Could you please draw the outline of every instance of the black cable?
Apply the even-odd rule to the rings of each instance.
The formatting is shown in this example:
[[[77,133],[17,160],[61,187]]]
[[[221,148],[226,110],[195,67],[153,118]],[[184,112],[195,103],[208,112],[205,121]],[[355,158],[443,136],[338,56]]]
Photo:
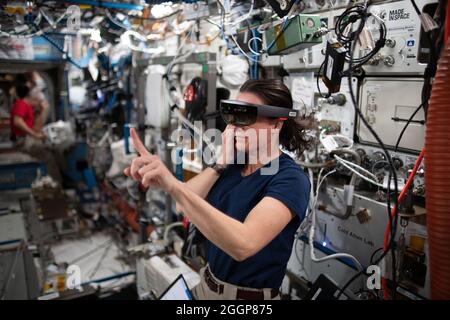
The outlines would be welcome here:
[[[425,69],[424,74],[424,82],[421,95],[422,104],[424,109],[425,115],[425,121],[427,117],[428,103],[431,96],[431,92],[432,86],[431,84],[436,72],[437,68],[437,55],[434,49],[433,42],[429,33],[425,33],[428,44],[430,49],[429,54],[429,61]]]
[[[356,5],[345,10],[340,16],[339,15],[335,24],[335,32],[337,36],[339,41],[343,43],[349,43],[355,40],[364,27],[365,22],[364,18],[365,14],[365,6],[361,5]],[[346,28],[351,24],[353,25],[357,20],[360,20],[357,30],[354,32],[350,32],[348,36],[344,34]]]
[[[352,60],[357,63],[355,67],[353,68],[357,68],[368,62],[371,59],[378,53],[380,49],[384,47],[386,40],[387,31],[384,23],[380,23],[380,28],[379,33],[380,31],[380,36],[378,40],[376,41],[375,46],[369,53],[362,57]]]
[[[349,83],[349,89],[355,111],[361,120],[377,141],[384,153],[389,164],[390,171],[387,187],[387,209],[390,227],[390,231],[391,237],[387,248],[377,260],[377,262],[384,258],[390,250],[392,254],[393,260],[395,260],[395,255],[393,243],[394,242],[396,229],[395,224],[397,220],[397,215],[395,210],[394,213],[394,219],[392,219],[391,214],[390,180],[391,174],[394,179],[394,207],[397,211],[398,203],[398,184],[396,170],[389,152],[378,135],[367,121],[362,113],[357,106],[357,101],[351,84],[353,72],[353,60],[349,59],[349,71],[347,75]],[[348,41],[348,46],[351,59],[353,57],[356,46],[352,46],[352,41]],[[356,275],[343,287],[348,287],[357,277],[364,272],[359,272],[361,273]],[[363,13],[360,24],[365,24],[368,15]],[[357,33],[352,33],[348,39],[357,39],[360,35]],[[393,271],[393,280],[395,280],[395,268]],[[363,31],[360,26],[357,30]],[[353,21],[357,21],[359,19],[353,19]],[[367,11],[367,7],[365,7],[365,11]],[[343,19],[342,15],[340,18]]]
[[[357,69],[374,57],[377,52],[385,45],[387,32],[385,24],[383,22],[379,22],[379,38],[375,43],[374,48],[365,55],[358,58],[351,56],[350,44],[356,41],[364,28],[367,20],[372,14],[367,12],[366,6],[362,5],[357,5],[349,8],[340,15],[336,21],[335,30],[338,40],[347,50],[346,59],[347,63],[351,60],[353,64],[352,68]],[[349,25],[352,25],[358,21],[359,23],[356,31],[350,31],[348,35],[345,35],[345,31]],[[342,73],[345,74],[347,70]]]
[[[399,194],[398,193],[397,177],[394,165],[393,164],[392,159],[382,140],[380,139],[378,135],[367,121],[362,113],[357,106],[356,100],[351,83],[352,77],[351,71],[348,75],[350,93],[355,110],[361,120],[377,141],[384,153],[386,157],[391,171],[395,180],[394,187],[395,185],[395,195]],[[390,210],[391,205],[390,201],[390,197],[387,195],[387,200],[389,217],[391,217]],[[397,199],[396,196],[394,202],[397,206]],[[390,182],[387,186],[389,191],[390,187]],[[351,61],[350,64],[351,66]]]
[[[340,290],[336,298],[337,300],[351,284],[352,283],[363,274],[365,275],[367,274],[363,271],[360,271],[347,281],[347,282]],[[383,250],[383,247],[380,247],[373,252],[370,258],[370,261],[371,265],[377,265],[381,259],[380,260],[381,257],[375,261],[374,260],[375,255],[379,252]],[[377,298],[378,297],[378,293],[376,293]]]
[[[389,153],[383,142],[378,135],[364,117],[364,116],[357,106],[357,101],[351,85],[354,67],[352,62],[356,61],[353,58],[356,45],[352,47],[352,43],[358,38],[364,27],[368,16],[367,11],[367,7],[362,5],[357,5],[346,10],[337,20],[335,30],[339,40],[344,44],[350,53],[348,61],[349,65],[347,74],[349,85],[349,89],[354,108],[361,120],[377,141],[384,153],[388,162],[390,170],[389,178],[387,188],[387,195],[386,199],[387,205],[387,210],[391,237],[387,248],[377,260],[377,264],[384,258],[390,250],[393,257],[393,261],[395,264],[395,254],[393,247],[396,229],[395,226],[397,215],[395,211],[393,221],[391,214],[390,182],[391,172],[394,178],[394,207],[398,208],[398,201],[397,197],[398,191],[398,183],[395,168]],[[380,31],[380,38],[377,45],[371,54],[373,55],[385,44],[380,43],[385,41],[385,26],[381,22]],[[344,30],[350,23],[352,24],[360,20],[357,30],[351,33],[347,36],[343,34]],[[360,271],[351,278],[344,286],[339,293],[338,297],[345,291],[347,287],[361,275],[364,274],[364,271]],[[356,66],[358,67],[364,62],[361,60],[356,60],[360,64]],[[395,274],[395,267],[392,272]],[[348,19],[343,22],[346,17]]]
[[[340,297],[351,284],[352,283],[362,275],[367,275],[365,271],[362,270],[355,274],[353,277],[349,279],[345,285],[341,288],[337,296],[336,295],[336,299],[339,299]],[[379,252],[383,250],[383,247],[376,249],[372,254],[370,259],[370,263],[373,265],[374,265],[378,264],[379,260],[382,260],[380,258],[375,261],[374,263],[373,259],[377,252]],[[375,293],[376,297],[378,298],[378,292]]]
[[[419,105],[411,115],[402,129],[402,130],[399,135],[399,136],[395,145],[394,152],[397,152],[399,145],[407,128],[412,121],[413,119],[419,111],[424,105],[423,103]]]
[[[394,293],[396,289],[396,270],[394,246],[394,242],[397,226],[398,216],[396,210],[394,213],[394,219],[392,219],[390,210],[391,204],[390,198],[391,196],[390,183],[392,175],[394,179],[394,205],[397,211],[398,207],[398,197],[397,199],[398,189],[395,167],[393,165],[392,160],[381,141],[374,135],[377,141],[383,149],[388,161],[390,169],[388,178],[387,193],[388,214],[390,226],[390,240],[387,248],[375,262],[372,261],[376,253],[383,249],[378,249],[371,255],[371,263],[378,264],[386,255],[390,250],[392,254],[392,286]],[[425,81],[422,93],[422,103],[411,116],[401,133],[397,142],[395,150],[397,149],[405,130],[411,122],[414,117],[421,108],[424,108],[426,118],[428,102],[431,94],[431,80],[435,73],[437,61],[437,56],[430,35],[426,33],[430,48],[430,60],[425,71]],[[372,134],[374,134],[362,115],[360,111],[356,107],[353,91],[350,85],[350,92],[354,106],[358,115]],[[349,285],[365,272],[360,271],[347,282],[341,290],[338,297],[347,289]],[[347,75],[350,82],[352,71],[351,65],[354,59],[350,59],[349,63],[350,65],[349,69],[350,71]],[[414,0],[411,1],[418,15],[420,16],[420,12]],[[348,39],[352,38],[356,40],[356,35],[354,32]],[[354,48],[348,52],[351,52],[351,57],[353,57]],[[344,29],[337,28],[338,32]],[[353,12],[352,10],[348,10],[345,12]],[[353,22],[358,19],[353,18]]]
[[[425,115],[426,120],[428,107],[428,102],[431,95],[431,82],[435,75],[437,69],[437,65],[439,48],[433,44],[432,35],[431,37],[431,32],[424,29],[424,33],[425,39],[428,43],[429,49],[429,60],[424,73],[424,83],[422,91],[422,104],[424,109]],[[413,6],[416,13],[420,18],[422,14],[417,5],[415,0],[410,0]]]
[[[412,114],[403,128],[397,140],[395,147],[395,153],[397,150],[401,140],[407,128],[412,121],[412,120],[422,107],[424,109],[425,117],[425,121],[427,118],[428,103],[431,95],[431,81],[435,74],[437,69],[437,56],[430,33],[423,30],[430,49],[429,58],[429,62],[426,67],[424,74],[424,84],[422,89],[421,98],[421,103]],[[419,17],[422,15],[416,4],[414,0],[411,0],[414,8]],[[396,290],[397,285],[395,277],[393,278],[392,285],[394,293]],[[393,226],[396,230],[397,225]],[[393,260],[393,265],[395,262]],[[397,218],[394,220],[397,221]]]
[[[365,274],[365,272],[363,271],[359,271],[359,272],[355,274],[352,278],[350,278],[347,282],[340,290],[336,297],[337,301],[344,292],[350,285],[352,283],[363,274]]]
[[[424,33],[429,46],[430,51],[429,56],[429,61],[426,67],[424,74],[424,84],[422,89],[421,98],[421,103],[412,114],[403,128],[397,140],[394,151],[396,152],[404,133],[414,117],[419,111],[423,107],[425,115],[425,121],[427,118],[428,103],[431,95],[431,81],[435,74],[437,69],[437,56],[430,33],[424,30]],[[392,283],[392,290],[395,294],[397,286],[396,277],[396,271],[395,254],[392,257],[393,272]],[[391,232],[391,244],[395,235],[397,226],[397,220],[398,216],[395,213],[394,220],[393,232]],[[414,0],[410,0],[416,12],[420,19],[421,13]],[[391,178],[390,172],[388,182]]]
[[[414,9],[419,17],[420,17],[421,13],[415,1],[413,0],[411,0],[412,6],[413,4]]]
[[[318,72],[316,80],[316,84],[319,95],[323,98],[327,98],[331,96],[331,95],[332,94],[328,93],[325,95],[323,95],[321,91],[319,82],[319,78],[321,78],[321,74],[323,67],[324,69],[325,61],[327,60],[324,60],[320,66]]]
[[[372,266],[373,265],[375,264],[374,259],[375,255],[379,252],[383,250],[383,247],[379,247],[381,248],[376,249],[372,254],[370,258],[370,262]]]
[[[396,189],[394,196],[395,201],[394,208],[393,212],[395,213],[391,214],[390,206],[388,210],[389,214],[389,223],[390,231],[389,229],[390,236],[388,245],[387,249],[383,253],[380,258],[380,262],[388,253],[390,250],[391,256],[392,282],[395,288],[396,278],[396,265],[395,242],[395,237],[397,229],[398,213],[398,189]],[[388,172],[387,189],[387,197],[389,204],[391,201],[391,188],[390,188],[392,173],[391,171]],[[398,188],[398,182],[396,174],[395,167],[393,169],[395,173],[394,182],[396,188]]]

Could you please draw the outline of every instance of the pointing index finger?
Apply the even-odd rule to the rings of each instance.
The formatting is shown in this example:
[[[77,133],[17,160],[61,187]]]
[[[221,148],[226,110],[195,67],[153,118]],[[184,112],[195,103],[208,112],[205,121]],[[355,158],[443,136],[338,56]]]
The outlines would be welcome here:
[[[137,134],[134,128],[132,128],[131,127],[130,132],[135,150],[140,154],[140,155],[145,156],[151,155],[149,151],[147,150]]]

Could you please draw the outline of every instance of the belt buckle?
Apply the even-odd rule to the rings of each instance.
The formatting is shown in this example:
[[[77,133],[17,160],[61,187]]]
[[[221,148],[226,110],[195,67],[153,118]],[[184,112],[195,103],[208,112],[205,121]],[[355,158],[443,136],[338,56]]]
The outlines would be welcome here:
[[[259,291],[253,291],[242,289],[237,289],[236,298],[236,299],[251,300],[263,300],[265,299],[264,292],[263,290]],[[279,290],[275,289],[271,289],[270,292],[270,298],[272,299],[276,297],[279,293]]]
[[[275,298],[276,297],[280,294],[280,291],[276,289],[271,289],[270,294],[271,292],[271,299]]]
[[[238,289],[237,288],[236,299],[249,300],[264,300],[264,292],[262,291],[253,291],[242,289]]]
[[[209,268],[206,268],[205,271],[205,279],[208,286],[212,291],[218,293],[218,294],[222,294],[224,290],[224,288],[223,284],[218,283],[214,280],[210,271],[209,272]]]

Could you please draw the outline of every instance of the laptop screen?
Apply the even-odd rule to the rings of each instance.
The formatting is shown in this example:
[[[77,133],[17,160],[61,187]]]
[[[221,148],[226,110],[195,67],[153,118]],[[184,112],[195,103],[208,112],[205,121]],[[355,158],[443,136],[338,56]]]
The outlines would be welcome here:
[[[193,300],[193,297],[191,291],[190,291],[184,278],[181,274],[176,279],[161,296],[158,300]]]

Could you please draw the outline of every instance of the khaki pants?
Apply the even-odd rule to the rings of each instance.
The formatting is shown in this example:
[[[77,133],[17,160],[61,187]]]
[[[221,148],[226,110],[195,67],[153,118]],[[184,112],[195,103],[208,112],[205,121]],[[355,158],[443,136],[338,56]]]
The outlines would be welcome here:
[[[58,164],[56,160],[55,153],[47,148],[41,140],[35,138],[30,136],[26,136],[25,138],[18,142],[18,146],[21,151],[28,154],[32,157],[40,161],[45,163],[47,168],[48,173],[61,187],[62,183],[62,178],[60,173]]]
[[[236,300],[237,292],[238,289],[244,289],[248,291],[259,291],[264,293],[264,300],[280,300],[280,296],[279,294],[273,298],[271,298],[271,288],[258,289],[252,288],[242,287],[224,282],[218,279],[214,276],[210,270],[209,272],[216,283],[223,285],[223,292],[220,294],[210,289],[205,279],[205,270],[210,267],[208,265],[200,270],[201,279],[199,284],[193,288],[192,292],[196,300]]]

